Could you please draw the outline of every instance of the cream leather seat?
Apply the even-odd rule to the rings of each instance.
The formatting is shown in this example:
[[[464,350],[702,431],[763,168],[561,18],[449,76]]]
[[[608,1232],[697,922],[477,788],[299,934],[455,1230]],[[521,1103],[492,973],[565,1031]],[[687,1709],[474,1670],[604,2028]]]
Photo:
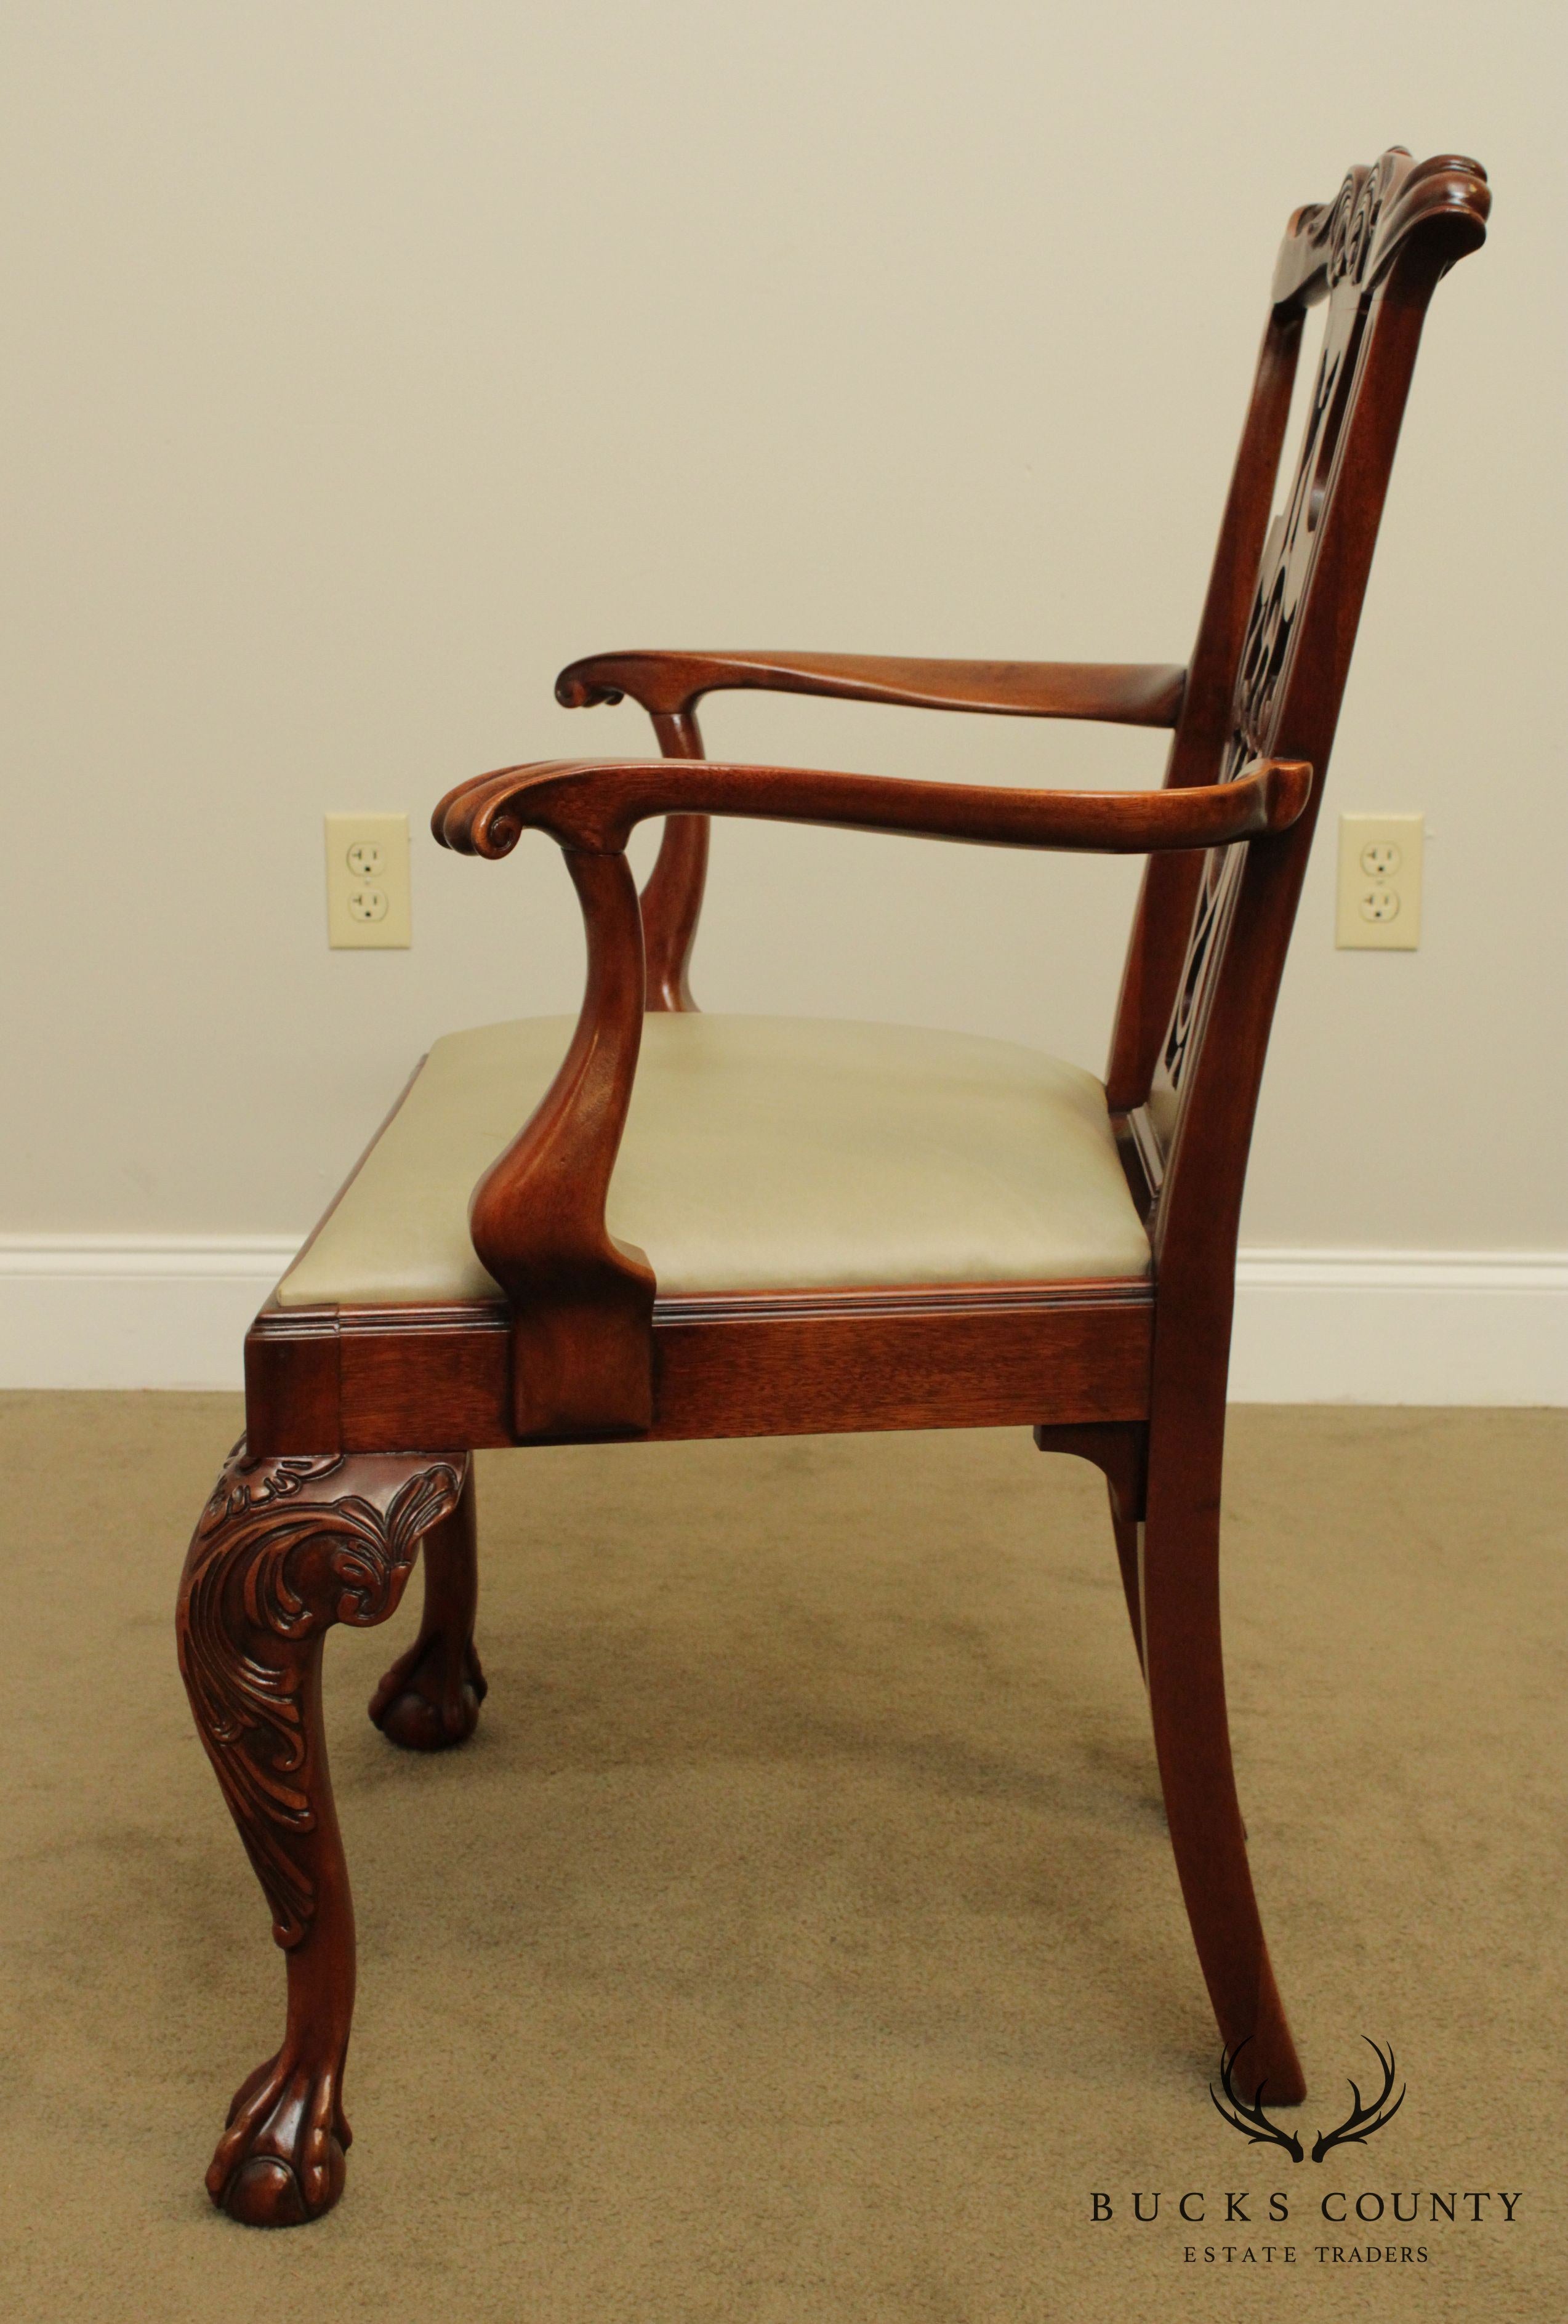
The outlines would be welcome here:
[[[662,1294],[862,1286],[1143,1277],[1150,1251],[1119,1164],[1102,1085],[1085,1071],[1020,1046],[954,1033],[868,1024],[691,1013],[650,1015],[607,1210],[611,1232],[646,1251]],[[438,1039],[405,1098],[313,1242],[284,1277],[278,1296],[283,1305],[474,1300],[499,1296],[469,1243],[466,1212],[473,1187],[546,1093],[571,1038],[575,1019],[541,1018],[485,1027]]]

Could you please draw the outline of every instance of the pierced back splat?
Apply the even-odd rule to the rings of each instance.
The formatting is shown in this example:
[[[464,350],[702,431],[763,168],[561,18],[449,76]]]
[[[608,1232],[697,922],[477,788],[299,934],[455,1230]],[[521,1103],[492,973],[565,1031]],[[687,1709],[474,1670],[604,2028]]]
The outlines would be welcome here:
[[[1442,272],[1481,239],[1490,197],[1478,164],[1445,156],[1416,166],[1404,149],[1391,148],[1371,169],[1352,169],[1333,202],[1298,212],[1282,247],[1258,393],[1268,371],[1271,339],[1287,349],[1292,370],[1305,308],[1328,302],[1299,454],[1284,505],[1267,530],[1244,631],[1231,645],[1233,672],[1227,715],[1198,762],[1178,730],[1170,780],[1231,781],[1260,756],[1305,759],[1314,767],[1314,801],[1299,825],[1277,844],[1300,862],[1285,906],[1287,937],[1322,788],[1424,308]],[[1204,860],[1183,960],[1148,1097],[1149,1115],[1167,1160],[1175,1145],[1247,868],[1247,848],[1213,850]],[[1193,661],[1213,653],[1224,641],[1204,634]],[[1247,520],[1233,491],[1226,531]],[[1231,545],[1222,538],[1217,575]],[[1204,632],[1215,620],[1213,589]]]

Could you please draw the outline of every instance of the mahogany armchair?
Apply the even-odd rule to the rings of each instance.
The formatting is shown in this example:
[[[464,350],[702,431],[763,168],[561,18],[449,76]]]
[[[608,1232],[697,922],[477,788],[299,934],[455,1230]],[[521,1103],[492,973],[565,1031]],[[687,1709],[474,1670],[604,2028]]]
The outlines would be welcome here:
[[[288,1969],[283,2044],[240,2089],[207,2180],[214,2201],[242,2221],[284,2226],[319,2217],[341,2194],[349,2135],[340,2096],[355,1984],[352,1912],[322,1739],[319,1668],[326,1629],[385,1618],[424,1549],[424,1622],[369,1707],[392,1741],[427,1751],[465,1739],[486,1691],[475,1650],[474,1448],[591,1440],[1028,1424],[1038,1443],[1102,1467],[1191,1932],[1239,2089],[1290,2104],[1305,2090],[1255,1902],[1228,1742],[1219,1617],[1219,1508],[1238,1214],[1265,1050],[1420,330],[1436,281],[1483,239],[1490,194],[1477,164],[1390,150],[1287,229],[1195,647],[1188,668],[944,662],[815,655],[621,652],[574,663],[557,684],[567,706],[634,698],[650,715],[663,757],[518,766],[457,786],[434,814],[443,844],[494,860],[532,828],[560,844],[586,921],[589,973],[580,1017],[493,1026],[439,1041],[246,1339],[247,1428],[196,1529],[180,1595],[180,1655],[198,1726],[269,1903]],[[687,980],[713,814],[809,822],[999,845],[1146,853],[1105,1084],[1033,1050],[946,1033],[698,1014]],[[1022,716],[1085,718],[1172,730],[1165,788],[1145,795],[1001,790],[705,761],[695,713],[704,694],[740,687]],[[1269,524],[1307,309],[1327,302],[1304,445]],[[668,817],[656,865],[640,899],[623,850],[636,823]]]

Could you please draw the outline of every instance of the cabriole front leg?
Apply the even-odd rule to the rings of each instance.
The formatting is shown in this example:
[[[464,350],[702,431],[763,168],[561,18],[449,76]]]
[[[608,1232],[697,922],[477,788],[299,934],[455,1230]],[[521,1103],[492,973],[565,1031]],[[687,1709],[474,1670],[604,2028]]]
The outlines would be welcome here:
[[[350,2134],[342,2107],[342,2079],[355,1997],[353,1907],[330,1784],[321,1717],[320,1670],[324,1634],[335,1621],[369,1628],[397,1608],[421,1538],[457,1508],[467,1460],[433,1462],[402,1455],[246,1459],[243,1443],[231,1457],[192,1536],[176,1616],[180,1666],[198,1731],[272,1913],[274,1937],[286,1954],[288,2002],[282,2046],[240,2087],[206,2179],[214,2203],[247,2225],[298,2226],[327,2211],[342,2193]]]

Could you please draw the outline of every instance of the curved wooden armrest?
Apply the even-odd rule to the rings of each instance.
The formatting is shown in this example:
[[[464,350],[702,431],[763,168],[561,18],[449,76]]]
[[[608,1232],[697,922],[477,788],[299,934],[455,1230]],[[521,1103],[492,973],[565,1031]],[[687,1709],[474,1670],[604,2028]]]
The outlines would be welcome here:
[[[826,654],[720,653],[641,650],[588,656],[563,669],[556,683],[557,700],[568,708],[617,702],[628,696],[655,717],[687,714],[707,692],[737,689],[791,692],[918,707],[1173,728],[1179,715],[1187,675],[1180,666],[974,661]]]
[[[701,758],[695,707],[706,693],[726,689],[776,690],[921,707],[1022,716],[1073,718],[1167,728],[1176,726],[1185,693],[1187,673],[1178,666],[973,661],[820,654],[715,653],[649,650],[592,655],[567,667],[556,680],[557,699],[573,707],[633,698],[650,713],[661,750],[669,757]],[[687,969],[702,898],[708,844],[706,818],[686,816],[670,824],[642,901],[651,1009],[693,1008]]]
[[[539,762],[475,778],[445,795],[431,819],[435,837],[451,850],[498,859],[510,852],[525,828],[542,830],[571,853],[619,855],[637,822],[662,814],[696,813],[796,822],[1040,849],[1123,853],[1202,849],[1282,831],[1299,817],[1310,792],[1311,768],[1300,761],[1259,761],[1229,784],[1129,793],[1011,790],[821,771],[673,759]]]
[[[505,1290],[512,1311],[512,1425],[520,1440],[641,1433],[654,1418],[653,1277],[644,1255],[609,1234],[605,1202],[632,1092],[646,996],[643,933],[637,892],[623,851],[632,828],[648,816],[711,812],[1019,846],[1121,852],[1204,848],[1279,833],[1299,817],[1311,790],[1312,769],[1301,761],[1257,761],[1230,784],[1126,795],[1010,791],[669,758],[661,761],[555,761],[501,770],[458,786],[437,807],[432,827],[443,845],[496,859],[508,853],[526,827],[543,830],[561,845],[583,908],[588,957],[587,986],[574,1039],[549,1093],[474,1192],[469,1222],[475,1251]]]

